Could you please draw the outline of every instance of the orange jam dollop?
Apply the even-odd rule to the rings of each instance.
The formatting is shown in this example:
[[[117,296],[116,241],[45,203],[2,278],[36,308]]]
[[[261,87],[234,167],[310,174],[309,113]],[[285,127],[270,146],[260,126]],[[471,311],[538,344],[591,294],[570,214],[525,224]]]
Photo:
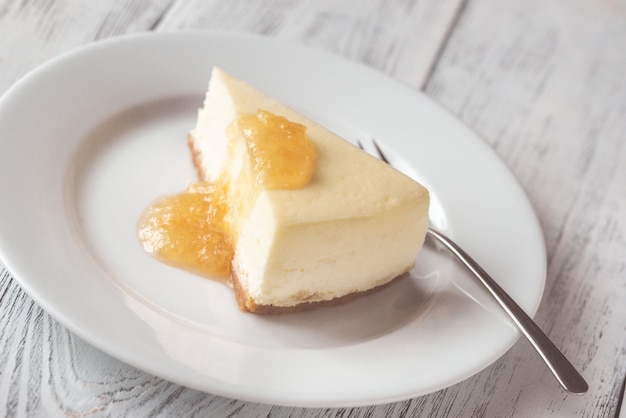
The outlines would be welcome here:
[[[313,175],[317,153],[314,145],[306,134],[306,126],[290,121],[284,117],[259,109],[255,115],[240,115],[235,122],[241,131],[246,141],[252,164],[252,168],[258,182],[267,190],[288,189],[296,189],[304,186],[309,183]]]
[[[174,266],[184,268],[203,275],[229,276],[233,253],[233,249],[226,232],[225,219],[229,210],[224,197],[224,190],[210,183],[193,183],[182,193],[160,199],[145,211],[140,220],[138,230],[139,238],[146,252]]]
[[[228,175],[223,173],[216,183],[201,182],[192,184],[182,193],[161,199],[145,210],[140,219],[138,227],[138,237],[145,251],[164,262],[209,277],[226,277],[230,275],[233,255],[233,235],[231,226],[233,210],[229,204]],[[310,181],[314,171],[317,154],[314,145],[306,135],[306,127],[264,110],[259,110],[257,114],[239,116],[232,124],[243,133],[251,160],[252,174],[264,190],[301,188]],[[231,126],[228,131],[230,141],[234,136]]]

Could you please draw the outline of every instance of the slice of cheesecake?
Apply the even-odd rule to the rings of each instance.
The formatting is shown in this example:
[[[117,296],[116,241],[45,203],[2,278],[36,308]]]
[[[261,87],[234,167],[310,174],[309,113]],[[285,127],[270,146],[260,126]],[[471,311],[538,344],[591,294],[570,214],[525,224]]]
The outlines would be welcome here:
[[[427,190],[415,181],[293,110],[216,67],[212,74],[203,108],[199,111],[197,125],[188,135],[188,142],[200,180],[220,185],[231,211],[226,215],[227,233],[234,251],[231,267],[232,284],[241,310],[262,313],[274,313],[305,310],[316,306],[339,303],[387,284],[412,268],[416,256],[424,241],[428,220],[429,196]],[[252,117],[268,117],[306,136],[307,155],[282,154],[282,158],[297,168],[304,167],[309,170],[300,183],[283,187],[266,184],[256,170],[259,159],[249,141],[255,131],[236,121]],[[270,137],[264,139],[281,151],[282,143]]]

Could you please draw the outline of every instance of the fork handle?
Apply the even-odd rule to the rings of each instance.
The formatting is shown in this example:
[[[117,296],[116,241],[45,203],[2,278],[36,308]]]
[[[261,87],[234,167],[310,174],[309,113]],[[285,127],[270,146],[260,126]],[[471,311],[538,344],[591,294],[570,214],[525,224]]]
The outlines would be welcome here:
[[[588,385],[585,380],[568,360],[537,325],[521,308],[489,275],[483,268],[452,240],[438,231],[429,228],[427,231],[428,235],[434,238],[442,244],[459,259],[490,293],[515,323],[542,358],[563,388],[571,393],[582,394],[588,390]]]

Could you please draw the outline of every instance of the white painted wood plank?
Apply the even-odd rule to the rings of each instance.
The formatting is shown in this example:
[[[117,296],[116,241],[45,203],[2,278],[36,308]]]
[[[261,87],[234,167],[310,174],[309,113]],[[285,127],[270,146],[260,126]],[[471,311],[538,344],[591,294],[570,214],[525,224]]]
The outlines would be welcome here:
[[[51,0],[28,2],[13,0],[4,0],[0,5],[0,93],[2,93],[21,77],[36,66],[61,53],[93,41],[120,34],[145,30],[155,24],[169,6],[171,0],[125,0],[114,2],[104,1],[90,2],[70,0],[56,2]]]
[[[536,208],[545,232],[549,259],[548,283],[537,320],[590,381],[590,392],[583,397],[567,396],[556,386],[526,342],[520,342],[502,361],[470,381],[454,395],[459,399],[449,406],[453,414],[477,408],[490,417],[517,413],[529,416],[611,416],[615,411],[626,371],[626,261],[625,257],[626,221],[626,102],[626,28],[623,10],[615,3],[579,1],[565,2],[475,0],[468,4],[425,91],[468,123],[492,145],[516,174]],[[484,400],[488,394],[492,402],[481,406],[470,399]]]
[[[314,47],[331,51],[348,58],[362,62],[414,87],[421,88],[448,30],[460,7],[462,0],[443,0],[439,1],[417,0],[374,0],[370,1],[352,0],[326,0],[265,2],[238,0],[228,2],[218,1],[190,0],[176,4],[160,23],[159,30],[203,28],[246,31],[298,41]]]

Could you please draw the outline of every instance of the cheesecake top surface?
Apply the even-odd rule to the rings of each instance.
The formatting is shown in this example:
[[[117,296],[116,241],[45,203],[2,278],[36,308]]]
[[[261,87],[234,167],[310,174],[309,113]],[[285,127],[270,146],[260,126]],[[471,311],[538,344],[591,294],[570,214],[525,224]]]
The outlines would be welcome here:
[[[199,112],[197,127],[191,132],[201,141],[206,142],[208,156],[203,164],[209,180],[215,180],[226,164],[228,143],[227,128],[238,114],[253,114],[262,109],[306,126],[306,133],[315,146],[318,155],[314,174],[309,184],[301,188],[289,190],[264,190],[261,195],[273,209],[276,216],[275,222],[285,225],[322,222],[332,220],[366,217],[411,205],[421,201],[428,202],[428,191],[417,182],[387,164],[372,156],[330,131],[219,68],[214,68],[204,106]]]

